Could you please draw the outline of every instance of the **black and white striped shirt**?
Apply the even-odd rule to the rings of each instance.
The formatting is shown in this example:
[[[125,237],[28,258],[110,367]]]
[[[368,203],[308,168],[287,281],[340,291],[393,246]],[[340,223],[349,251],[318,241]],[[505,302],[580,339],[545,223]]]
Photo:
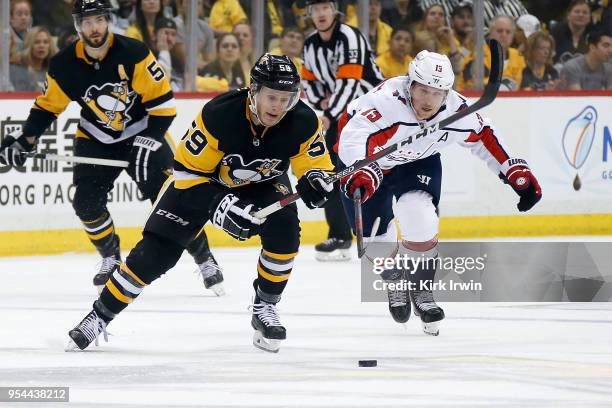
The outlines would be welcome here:
[[[495,16],[502,15],[507,15],[514,18],[515,20],[522,15],[527,14],[528,11],[520,0],[484,0],[484,12],[485,26],[488,27],[490,22]],[[463,0],[420,0],[419,4],[423,11],[426,11],[427,9],[435,4],[441,4],[446,12],[446,16],[448,17],[452,11]]]
[[[356,98],[366,93],[384,79],[382,74],[374,61],[374,57],[367,41],[359,30],[345,24],[338,23],[329,41],[324,42],[316,31],[305,40],[304,49],[304,64],[302,70],[302,77],[307,98],[317,109],[321,109],[321,102],[329,96],[328,107],[324,111],[324,115],[330,119],[335,120],[340,116],[350,102]]]

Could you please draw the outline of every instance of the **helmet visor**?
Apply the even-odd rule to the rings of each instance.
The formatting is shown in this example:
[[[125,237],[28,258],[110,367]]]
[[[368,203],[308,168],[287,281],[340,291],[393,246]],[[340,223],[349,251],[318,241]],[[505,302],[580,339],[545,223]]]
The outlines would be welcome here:
[[[262,86],[256,91],[254,96],[257,102],[257,106],[263,107],[283,113],[294,108],[299,99],[299,90],[295,91],[288,91],[273,89],[266,86]]]

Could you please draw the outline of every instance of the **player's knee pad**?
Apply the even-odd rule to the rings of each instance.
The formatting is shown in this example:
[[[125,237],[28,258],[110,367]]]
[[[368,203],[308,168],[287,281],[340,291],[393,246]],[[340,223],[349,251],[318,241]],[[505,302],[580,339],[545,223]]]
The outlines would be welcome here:
[[[105,187],[95,183],[82,182],[77,185],[75,191],[72,204],[76,214],[82,221],[90,221],[97,218],[106,211],[107,197],[107,191]]]
[[[297,209],[290,206],[282,209],[268,217],[263,226],[260,235],[263,247],[267,250],[277,253],[288,253],[297,252],[299,248],[300,232],[299,220],[297,214]]]
[[[429,193],[422,191],[411,191],[402,195],[397,202],[397,217],[399,221],[402,239],[407,241],[420,242],[428,241],[437,236],[439,228],[439,219],[436,212],[436,208],[432,201],[432,197]]]
[[[144,283],[149,284],[173,267],[179,259],[184,249],[182,246],[175,242],[152,233],[143,232],[143,237],[131,251],[126,260],[127,265]]]

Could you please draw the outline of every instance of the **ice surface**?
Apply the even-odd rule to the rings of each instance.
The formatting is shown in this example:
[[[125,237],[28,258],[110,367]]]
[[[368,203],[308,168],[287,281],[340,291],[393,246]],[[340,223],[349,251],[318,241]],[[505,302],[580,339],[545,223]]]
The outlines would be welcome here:
[[[326,264],[315,261],[312,247],[302,248],[280,306],[281,318],[289,333],[278,354],[265,353],[253,347],[248,306],[251,299],[258,248],[218,249],[214,253],[224,269],[227,296],[219,299],[205,289],[192,272],[196,265],[185,255],[174,269],[144,290],[143,294],[109,325],[110,341],[79,353],[64,353],[68,330],[75,326],[89,310],[97,295],[91,281],[98,258],[94,253],[0,259],[0,385],[70,386],[70,403],[65,406],[160,407],[196,406],[303,407],[394,407],[407,406],[450,407],[612,407],[612,303],[521,304],[443,303],[447,317],[437,338],[423,334],[414,315],[405,327],[392,321],[385,304],[360,302],[359,262]],[[358,368],[358,359],[378,359],[377,368]],[[21,403],[17,407],[42,405]]]

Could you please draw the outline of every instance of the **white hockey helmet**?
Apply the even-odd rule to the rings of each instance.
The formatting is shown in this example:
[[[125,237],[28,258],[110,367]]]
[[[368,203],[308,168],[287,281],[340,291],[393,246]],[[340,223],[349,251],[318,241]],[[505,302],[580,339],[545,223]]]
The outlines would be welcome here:
[[[413,82],[416,82],[431,87],[447,91],[453,88],[455,77],[451,63],[447,56],[433,52],[423,50],[416,55],[409,65],[409,81],[408,85],[409,89]]]

